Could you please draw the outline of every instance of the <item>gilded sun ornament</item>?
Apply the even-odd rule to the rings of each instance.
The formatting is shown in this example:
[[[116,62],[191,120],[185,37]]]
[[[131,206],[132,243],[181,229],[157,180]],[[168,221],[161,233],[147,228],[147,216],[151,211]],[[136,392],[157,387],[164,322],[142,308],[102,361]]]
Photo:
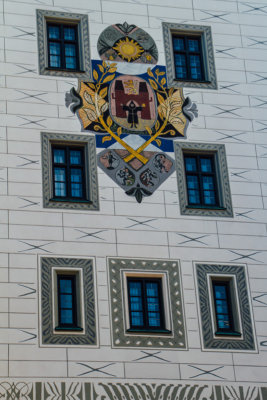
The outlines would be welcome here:
[[[137,59],[141,56],[144,51],[144,50],[135,40],[131,39],[131,40],[127,37],[126,37],[117,42],[116,44],[113,48],[119,55],[121,57],[129,62],[133,61]]]

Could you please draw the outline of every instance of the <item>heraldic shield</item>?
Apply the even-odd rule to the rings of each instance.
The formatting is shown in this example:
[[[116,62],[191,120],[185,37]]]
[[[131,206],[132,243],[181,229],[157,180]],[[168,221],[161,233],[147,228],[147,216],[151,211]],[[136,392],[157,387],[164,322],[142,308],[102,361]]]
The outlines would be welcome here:
[[[124,23],[119,30],[120,34],[115,45],[121,44],[120,51],[120,61],[116,63],[109,60],[112,44],[108,51],[106,60],[102,51],[101,61],[93,61],[93,80],[89,82],[80,81],[78,89],[73,88],[66,95],[66,106],[77,115],[81,123],[82,131],[87,131],[96,135],[97,147],[105,148],[98,155],[98,166],[130,196],[135,196],[136,200],[140,203],[145,196],[149,196],[175,171],[174,160],[169,153],[173,151],[172,143],[174,139],[185,136],[188,125],[197,115],[196,105],[188,97],[184,98],[182,88],[167,88],[166,67],[143,64],[137,63],[132,66],[126,74],[119,71],[127,71],[121,61],[123,48],[127,56],[124,61],[130,63],[129,53],[136,51],[135,41],[129,39],[127,33],[122,37],[122,28],[127,31],[128,24]],[[143,73],[137,75],[133,75],[133,66]],[[131,32],[137,27],[131,25]],[[146,50],[146,62],[149,55]],[[155,61],[155,46],[153,59]]]

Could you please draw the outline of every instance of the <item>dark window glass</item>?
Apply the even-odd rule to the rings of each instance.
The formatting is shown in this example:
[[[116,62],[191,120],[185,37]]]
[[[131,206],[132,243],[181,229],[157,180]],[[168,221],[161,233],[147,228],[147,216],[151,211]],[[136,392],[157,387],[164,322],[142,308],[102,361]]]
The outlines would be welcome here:
[[[128,278],[128,293],[129,305],[130,325],[131,329],[151,330],[164,329],[164,320],[162,304],[162,294],[161,281],[160,279],[138,278]]]
[[[230,281],[221,282],[223,281],[212,281],[214,301],[217,327],[217,333],[221,333],[234,332],[234,328],[232,308],[232,303],[230,289]]]
[[[197,154],[194,155],[184,154],[184,158],[186,178],[188,201],[188,205],[197,206],[208,206],[212,207],[219,206],[216,177],[215,165],[214,160],[214,156],[205,155]]]
[[[78,200],[85,200],[86,196],[84,176],[85,175],[84,158],[84,148],[75,148],[68,146],[62,147],[52,146],[53,158],[53,177],[54,197],[55,199]]]
[[[47,23],[48,39],[48,64],[49,68],[57,69],[70,70],[79,70],[79,62],[78,39],[78,35],[77,26],[68,26],[64,24],[55,24]]]
[[[65,328],[77,327],[77,321],[76,288],[76,275],[68,276],[58,275],[57,279],[58,281],[58,321],[59,327],[67,327]]]
[[[201,41],[201,37],[194,37],[194,38],[186,36],[173,36],[173,47],[174,55],[175,73],[176,79],[182,80],[193,81],[205,81],[202,54]]]

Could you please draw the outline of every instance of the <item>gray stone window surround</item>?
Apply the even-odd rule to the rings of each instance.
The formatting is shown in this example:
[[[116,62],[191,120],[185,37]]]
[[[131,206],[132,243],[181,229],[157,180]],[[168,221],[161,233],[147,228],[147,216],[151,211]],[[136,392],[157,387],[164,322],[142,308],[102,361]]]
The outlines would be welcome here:
[[[95,284],[94,273],[94,263],[92,259],[53,257],[40,257],[40,316],[40,335],[41,345],[46,346],[54,345],[57,346],[87,346],[98,347],[98,342],[96,312]],[[80,283],[78,287],[83,292],[78,294],[81,301],[79,306],[80,322],[83,330],[78,332],[66,330],[59,331],[55,330],[57,323],[57,308],[55,283],[57,274],[75,274],[79,275]]]
[[[257,352],[255,337],[255,333],[251,310],[249,290],[247,280],[247,274],[245,265],[234,265],[202,263],[203,264],[195,263],[195,272],[196,284],[198,291],[199,317],[199,323],[201,328],[202,344],[203,350],[246,351]],[[235,297],[238,303],[234,306],[238,325],[242,337],[215,335],[216,327],[215,318],[213,310],[213,304],[210,281],[213,279],[222,279],[233,279],[236,292]]]
[[[113,257],[108,259],[109,290],[110,292],[110,308],[112,348],[157,348],[187,350],[187,344],[182,295],[182,287],[180,281],[180,271],[178,262],[170,260],[136,259],[128,258],[117,258]],[[170,334],[152,332],[146,333],[134,332],[127,332],[129,325],[129,314],[127,296],[127,276],[144,277],[157,277],[162,279],[166,329],[171,330]]]
[[[182,215],[210,216],[217,217],[233,217],[232,205],[230,188],[225,147],[223,144],[182,142],[175,142],[174,144],[176,165],[177,179],[179,197],[180,207],[180,211]],[[188,206],[186,179],[185,174],[184,159],[184,153],[191,154],[199,153],[204,154],[214,154],[217,183],[220,207],[212,207],[208,208],[193,206]]]
[[[84,210],[99,210],[99,197],[98,190],[97,169],[96,156],[95,137],[93,136],[76,134],[78,135],[59,133],[55,133],[41,132],[42,154],[42,164],[43,186],[43,208],[54,208]],[[52,164],[52,144],[75,145],[84,146],[85,154],[85,171],[86,175],[85,179],[86,195],[86,201],[65,201],[53,200],[53,187]]]
[[[163,32],[163,41],[165,49],[166,64],[166,68],[168,87],[186,87],[206,89],[218,89],[216,74],[214,53],[212,39],[211,27],[207,26],[193,25],[162,22]],[[196,35],[201,36],[202,51],[205,77],[205,82],[197,82],[181,81],[176,79],[175,74],[174,55],[172,37],[175,34],[180,34],[185,36],[190,35]]]
[[[85,80],[91,80],[91,64],[90,51],[89,32],[88,15],[55,11],[44,10],[36,9],[37,27],[38,48],[39,58],[39,73],[42,75],[48,75],[52,76],[76,78]],[[54,69],[48,69],[48,60],[47,37],[47,22],[63,22],[76,24],[78,28],[78,39],[79,55],[80,71],[61,71]]]

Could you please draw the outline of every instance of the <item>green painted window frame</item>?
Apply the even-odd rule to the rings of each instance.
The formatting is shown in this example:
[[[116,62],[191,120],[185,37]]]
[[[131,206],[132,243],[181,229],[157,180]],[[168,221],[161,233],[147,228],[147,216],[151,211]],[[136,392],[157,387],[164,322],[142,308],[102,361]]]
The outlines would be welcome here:
[[[193,25],[164,22],[162,23],[163,35],[163,42],[165,50],[166,66],[166,70],[168,87],[173,87],[178,88],[183,87],[207,89],[218,89],[215,65],[215,60],[212,39],[211,27],[207,26]],[[204,80],[184,80],[176,78],[174,58],[173,38],[176,36],[191,37],[195,36],[201,40],[202,58]]]
[[[180,270],[178,261],[166,260],[122,258],[113,258],[108,258],[109,287],[112,343],[112,348],[163,348],[185,350],[187,349],[187,342],[182,293],[182,288],[180,278]],[[143,277],[152,278],[157,278],[162,280],[163,303],[164,309],[164,329],[150,330],[130,329],[127,277],[139,279]]]
[[[205,216],[214,217],[227,217],[232,218],[233,216],[232,204],[230,186],[225,148],[226,147],[222,144],[183,142],[175,142],[174,144],[178,190],[180,207],[180,214],[185,215]],[[218,204],[214,206],[189,205],[187,193],[186,173],[185,169],[184,158],[184,154],[200,154],[204,156],[207,155],[211,155],[214,159],[218,198]]]
[[[95,276],[94,263],[93,259],[85,258],[49,257],[40,257],[40,271],[39,275],[40,289],[40,337],[42,346],[87,346],[98,347],[97,314],[97,308],[95,284]],[[59,276],[75,276],[77,282],[76,291],[76,299],[78,303],[76,307],[77,317],[77,326],[70,327],[64,326],[60,326],[58,312],[58,294],[57,285]]]
[[[99,197],[98,188],[97,169],[96,154],[95,137],[91,136],[56,133],[41,132],[42,154],[42,164],[43,186],[43,208],[54,208],[84,210],[99,210]],[[52,152],[53,146],[57,146],[57,145],[82,148],[83,146],[84,152],[84,159],[85,169],[84,185],[85,195],[83,199],[66,199],[54,198],[53,181],[53,167]]]
[[[195,263],[195,273],[196,285],[198,293],[199,320],[203,350],[246,351],[257,352],[257,347],[255,337],[255,330],[253,321],[251,304],[247,279],[246,267],[243,265],[238,265]],[[236,282],[232,285],[231,292],[232,309],[235,331],[230,332],[218,332],[217,328],[215,311],[214,310],[214,304],[212,284],[213,281],[223,281]]]

